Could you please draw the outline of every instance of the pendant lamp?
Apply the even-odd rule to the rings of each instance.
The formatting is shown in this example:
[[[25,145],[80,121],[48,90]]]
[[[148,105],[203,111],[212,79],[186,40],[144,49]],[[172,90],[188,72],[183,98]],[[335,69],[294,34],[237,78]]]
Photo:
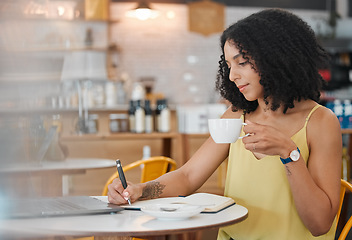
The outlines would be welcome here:
[[[126,16],[129,17],[136,18],[140,20],[154,19],[155,18],[159,15],[159,12],[156,10],[152,9],[147,1],[142,0],[138,2],[137,7],[133,9],[126,12]]]

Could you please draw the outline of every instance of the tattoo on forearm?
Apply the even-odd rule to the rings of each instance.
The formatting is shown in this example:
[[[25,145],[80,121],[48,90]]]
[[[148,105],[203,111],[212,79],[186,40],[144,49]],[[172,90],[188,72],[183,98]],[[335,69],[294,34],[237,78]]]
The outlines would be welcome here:
[[[292,175],[292,174],[288,166],[286,165],[285,164],[287,175]]]
[[[160,182],[152,181],[148,183],[147,182],[146,187],[143,188],[142,196],[138,199],[140,200],[143,200],[157,198],[163,193],[163,189],[165,188],[165,185],[161,184]]]

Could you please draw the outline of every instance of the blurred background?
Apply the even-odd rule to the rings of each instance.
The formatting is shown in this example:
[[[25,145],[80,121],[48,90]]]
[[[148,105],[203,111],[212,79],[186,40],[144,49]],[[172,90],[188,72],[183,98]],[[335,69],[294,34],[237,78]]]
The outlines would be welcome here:
[[[6,170],[22,166],[41,166],[43,161],[63,161],[68,158],[93,158],[114,159],[118,157],[130,162],[142,157],[144,145],[150,147],[152,155],[161,155],[165,150],[164,139],[170,139],[172,148],[170,155],[182,165],[207,136],[207,119],[220,116],[227,106],[214,89],[218,63],[221,52],[219,41],[220,34],[227,26],[250,14],[267,7],[279,7],[289,10],[303,18],[314,30],[318,39],[332,56],[330,68],[320,70],[328,84],[323,93],[322,103],[327,105],[340,116],[343,128],[350,129],[352,119],[349,115],[342,121],[352,95],[352,67],[351,63],[352,43],[352,3],[347,0],[311,0],[263,1],[257,0],[189,1],[185,0],[143,1],[93,0],[1,0],[0,5],[0,166],[0,196],[39,195],[33,184],[31,177],[29,182],[22,179],[20,183],[12,180]],[[132,134],[133,128],[127,122],[132,112],[131,101],[149,101],[155,119],[160,99],[170,111],[169,128],[164,133],[155,126],[149,134],[144,129],[140,135]],[[63,176],[64,194],[77,195],[81,194],[94,195],[100,193],[101,186],[114,168],[87,173],[83,176]],[[143,4],[153,10],[150,15],[141,15],[134,10]],[[348,134],[344,136],[344,144],[348,153],[349,140]],[[188,142],[180,142],[179,134],[189,136]],[[222,188],[217,182],[214,188]],[[33,176],[29,173],[23,177]],[[182,145],[183,149],[177,150]]]

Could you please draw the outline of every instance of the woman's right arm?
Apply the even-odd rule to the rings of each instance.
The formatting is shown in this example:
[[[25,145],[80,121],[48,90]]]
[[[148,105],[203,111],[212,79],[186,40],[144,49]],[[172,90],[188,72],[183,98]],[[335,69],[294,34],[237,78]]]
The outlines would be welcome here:
[[[128,183],[128,187],[124,190],[119,179],[115,179],[108,187],[108,201],[115,204],[125,204],[128,197],[133,202],[137,200],[143,200],[161,197],[166,197],[184,195],[188,195],[194,192],[203,185],[208,178],[214,173],[217,168],[228,156],[229,148],[230,144],[216,144],[210,136],[189,160],[177,170],[170,172],[150,182],[134,184]],[[240,114],[239,112],[233,112],[229,108],[223,115],[224,118],[239,118]]]
[[[108,201],[115,204],[125,204],[128,197],[133,202],[137,200],[143,200],[161,197],[166,197],[184,195],[188,195],[192,193],[202,186],[204,182],[208,179],[221,163],[228,156],[229,144],[217,144],[209,137],[196,153],[192,156],[193,157],[177,170],[167,173],[160,177],[150,182],[134,184],[128,182],[128,187],[124,190],[119,179],[117,177],[108,187]]]

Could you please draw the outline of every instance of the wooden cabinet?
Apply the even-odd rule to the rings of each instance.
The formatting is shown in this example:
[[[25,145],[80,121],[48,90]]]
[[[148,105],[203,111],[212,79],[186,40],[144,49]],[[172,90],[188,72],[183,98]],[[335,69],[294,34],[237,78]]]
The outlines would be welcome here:
[[[109,126],[110,118],[110,114],[127,114],[126,108],[94,108],[89,110],[89,114],[97,115],[97,133],[91,134],[80,134],[75,131],[75,123],[78,116],[78,111],[64,111],[60,113],[62,121],[62,130],[60,142],[64,147],[67,152],[69,157],[74,158],[91,158],[120,159],[124,165],[143,158],[143,146],[148,145],[151,149],[151,155],[160,155],[169,156],[176,160],[179,167],[182,163],[183,156],[181,136],[177,131],[176,111],[171,111],[172,119],[172,130],[167,133],[160,133],[156,132],[150,133],[142,133],[140,134],[127,132],[111,133]],[[107,179],[112,174],[112,170],[95,170],[81,176],[77,175],[70,178],[70,194],[78,195],[82,195],[88,194],[92,195],[101,193],[102,187]],[[139,172],[138,170],[130,172],[126,177],[130,182],[139,182]]]
[[[152,155],[162,155],[171,157],[176,160],[180,165],[183,162],[182,139],[177,130],[177,125],[176,110],[171,110],[171,131],[166,133],[152,132],[154,133],[141,133],[121,132],[113,133],[110,129],[110,114],[125,114],[127,117],[127,108],[116,108],[94,108],[89,110],[89,114],[96,115],[97,132],[90,134],[80,134],[76,129],[78,115],[78,111],[62,111],[61,114],[63,128],[62,126],[61,140],[62,144],[68,146],[70,157],[81,157],[84,155],[88,154],[94,157],[109,158],[125,158],[129,161],[133,161],[142,158],[142,150],[144,145],[150,145],[151,147]],[[88,148],[84,147],[86,146],[91,146]]]

